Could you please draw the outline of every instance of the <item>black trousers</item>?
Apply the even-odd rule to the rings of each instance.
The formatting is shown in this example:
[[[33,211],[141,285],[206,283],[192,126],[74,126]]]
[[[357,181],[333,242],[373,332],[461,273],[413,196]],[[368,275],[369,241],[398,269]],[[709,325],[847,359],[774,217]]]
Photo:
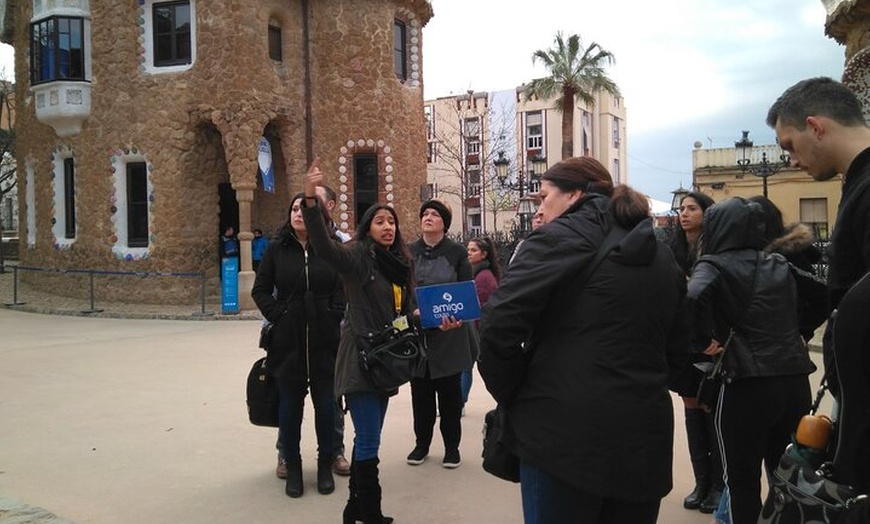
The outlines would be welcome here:
[[[761,466],[763,462],[768,475],[772,474],[801,417],[809,412],[811,404],[811,392],[808,377],[804,375],[746,378],[722,386],[716,412],[716,425],[719,438],[725,479],[730,492],[730,512],[733,524],[756,524],[761,508]]]
[[[411,379],[412,404],[416,445],[428,449],[431,445],[436,417],[436,396],[438,412],[441,418],[440,429],[444,443],[445,449],[458,449],[461,438],[461,412],[462,408],[461,373],[431,380],[427,369],[427,376],[420,378]]]

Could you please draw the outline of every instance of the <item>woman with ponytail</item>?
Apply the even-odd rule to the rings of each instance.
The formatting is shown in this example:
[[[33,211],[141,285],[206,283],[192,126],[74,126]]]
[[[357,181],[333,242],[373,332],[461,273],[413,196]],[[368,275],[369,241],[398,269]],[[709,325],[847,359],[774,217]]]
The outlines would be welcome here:
[[[481,347],[479,370],[490,393],[506,411],[506,443],[520,459],[521,490],[525,523],[656,523],[661,498],[672,488],[673,408],[668,388],[669,365],[684,358],[688,346],[678,310],[687,284],[669,249],[655,239],[647,198],[625,185],[614,187],[608,171],[592,157],[576,157],[558,162],[543,175],[540,192],[543,226],[531,233],[484,309],[480,327]],[[600,263],[593,265],[593,260],[606,243]]]

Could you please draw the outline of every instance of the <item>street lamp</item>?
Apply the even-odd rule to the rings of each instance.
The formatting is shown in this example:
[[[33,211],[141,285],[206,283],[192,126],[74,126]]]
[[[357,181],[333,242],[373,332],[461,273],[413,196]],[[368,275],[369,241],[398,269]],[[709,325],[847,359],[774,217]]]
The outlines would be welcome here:
[[[498,158],[492,162],[501,188],[512,191],[519,191],[517,214],[519,218],[521,232],[531,231],[531,221],[536,211],[536,200],[531,194],[538,192],[540,187],[540,179],[547,168],[547,157],[536,155],[527,158],[528,173],[525,169],[518,169],[518,179],[515,183],[509,180],[510,170],[510,160],[504,156],[504,151],[498,151]]]
[[[768,189],[767,178],[775,174],[790,164],[790,160],[789,155],[784,152],[779,156],[779,162],[772,162],[768,160],[767,151],[762,151],[761,161],[756,164],[751,163],[751,154],[753,150],[753,142],[747,138],[750,131],[744,130],[740,141],[735,142],[735,147],[737,150],[737,164],[740,168],[742,173],[748,172],[753,175],[762,178],[763,182],[763,196],[768,197]]]
[[[673,196],[671,206],[671,212],[679,213],[682,201],[684,197],[691,192],[687,189],[682,187],[681,183],[679,188],[672,191]]]

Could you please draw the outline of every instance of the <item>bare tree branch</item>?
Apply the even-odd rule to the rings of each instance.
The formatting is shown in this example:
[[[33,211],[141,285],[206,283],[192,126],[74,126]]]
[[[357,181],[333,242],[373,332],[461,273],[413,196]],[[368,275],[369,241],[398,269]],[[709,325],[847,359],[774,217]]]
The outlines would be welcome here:
[[[462,204],[462,231],[465,235],[469,230],[466,210],[470,207],[480,207],[488,230],[496,228],[504,212],[515,212],[517,204],[517,195],[502,186],[498,180],[493,162],[502,154],[509,159],[513,158],[516,148],[515,109],[503,107],[493,107],[491,94],[470,92],[455,98],[455,103],[438,105],[434,115],[435,120],[430,141],[434,143],[433,167],[438,192],[457,197]]]

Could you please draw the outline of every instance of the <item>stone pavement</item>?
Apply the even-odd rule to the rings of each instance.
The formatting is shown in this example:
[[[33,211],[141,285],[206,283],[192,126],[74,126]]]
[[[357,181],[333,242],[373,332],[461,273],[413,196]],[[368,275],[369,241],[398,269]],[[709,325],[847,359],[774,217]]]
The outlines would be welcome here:
[[[336,477],[337,491],[329,496],[318,495],[315,484],[316,446],[310,405],[303,426],[305,497],[292,500],[283,494],[283,483],[275,478],[275,430],[250,426],[245,415],[244,384],[251,363],[263,353],[255,346],[260,322],[185,322],[174,320],[34,314],[17,307],[0,311],[0,524],[116,524],[157,524],[175,522],[190,524],[234,524],[247,521],[309,523],[338,522],[346,495],[346,478]],[[436,435],[431,456],[421,467],[408,466],[403,459],[414,445],[409,389],[405,386],[391,400],[383,436],[381,465],[385,510],[401,523],[487,523],[520,524],[522,517],[518,486],[491,477],[480,468],[482,419],[494,403],[477,376],[463,421],[462,466],[454,471],[441,468],[441,439]],[[674,396],[675,430],[674,491],[663,500],[659,523],[707,524],[710,517],[681,508],[681,499],[693,485],[680,400]],[[80,305],[47,295],[29,302],[36,311],[76,312]],[[167,312],[152,312],[148,306],[126,306],[126,314],[159,317]],[[0,275],[0,299],[10,298],[7,275]],[[346,444],[351,445],[352,426],[348,416]],[[195,318],[188,308],[176,318]],[[257,319],[257,314],[245,314],[236,318]]]

